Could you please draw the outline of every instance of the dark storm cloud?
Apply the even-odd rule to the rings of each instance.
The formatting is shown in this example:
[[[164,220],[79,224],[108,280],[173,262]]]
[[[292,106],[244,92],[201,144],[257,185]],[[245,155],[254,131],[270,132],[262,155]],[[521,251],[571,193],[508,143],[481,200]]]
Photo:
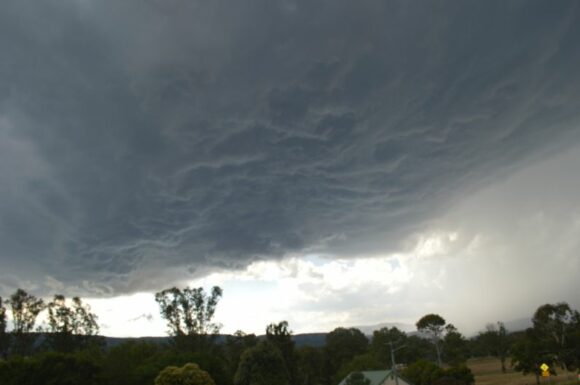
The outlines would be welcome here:
[[[177,279],[203,274],[212,269],[237,269],[258,258],[278,258],[292,252],[318,252],[351,256],[377,253],[392,248],[471,186],[485,184],[502,173],[579,141],[580,103],[580,22],[577,2],[507,1],[476,2],[340,1],[100,1],[80,0],[27,2],[8,0],[0,4],[0,239],[1,280],[17,279],[34,281],[40,287],[62,282],[81,291],[103,294],[162,287]]]

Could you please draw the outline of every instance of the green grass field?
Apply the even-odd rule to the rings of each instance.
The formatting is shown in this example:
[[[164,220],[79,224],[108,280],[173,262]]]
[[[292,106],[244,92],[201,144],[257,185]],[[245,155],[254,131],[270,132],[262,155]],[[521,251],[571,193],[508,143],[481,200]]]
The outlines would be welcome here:
[[[509,366],[509,359],[508,363],[507,373],[502,373],[501,368],[500,361],[492,357],[484,358],[470,359],[467,364],[474,374],[475,378],[475,385],[536,385],[536,379],[534,375],[523,375],[519,372],[513,371]],[[543,385],[555,384],[562,385],[580,385],[580,381],[578,381],[576,372],[562,373],[560,370],[558,375],[547,378],[540,378],[540,383]]]

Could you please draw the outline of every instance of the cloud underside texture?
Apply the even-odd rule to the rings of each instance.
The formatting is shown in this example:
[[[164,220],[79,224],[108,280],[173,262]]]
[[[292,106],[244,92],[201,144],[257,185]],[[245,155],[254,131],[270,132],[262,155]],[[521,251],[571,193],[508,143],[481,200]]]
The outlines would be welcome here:
[[[505,1],[470,2],[348,1],[128,1],[53,0],[30,2],[7,0],[0,5],[0,207],[0,257],[3,287],[28,283],[54,288],[73,287],[96,295],[155,289],[217,269],[242,269],[250,262],[310,252],[344,257],[369,256],[396,250],[408,235],[419,231],[463,196],[519,168],[579,142],[580,98],[580,14],[577,2]]]

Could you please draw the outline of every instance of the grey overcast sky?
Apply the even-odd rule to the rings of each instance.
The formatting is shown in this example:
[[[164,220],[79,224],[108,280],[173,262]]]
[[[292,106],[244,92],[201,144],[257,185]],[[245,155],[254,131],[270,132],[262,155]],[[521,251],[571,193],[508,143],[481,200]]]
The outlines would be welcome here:
[[[104,332],[115,335],[164,333],[150,293],[175,285],[222,285],[225,291],[218,315],[226,330],[262,331],[266,323],[287,318],[295,331],[329,330],[335,327],[393,321],[413,323],[426,312],[438,312],[466,331],[476,331],[488,322],[529,317],[539,304],[564,300],[579,308],[580,304],[580,2],[550,1],[200,0],[2,0],[0,10],[0,295],[7,296],[19,286],[42,297],[57,293],[91,298],[105,325]]]

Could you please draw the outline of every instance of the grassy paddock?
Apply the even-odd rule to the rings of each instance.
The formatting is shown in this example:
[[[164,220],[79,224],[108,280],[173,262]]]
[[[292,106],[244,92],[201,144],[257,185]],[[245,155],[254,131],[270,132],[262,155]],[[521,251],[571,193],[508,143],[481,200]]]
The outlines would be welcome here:
[[[536,379],[534,375],[529,374],[525,376],[519,372],[515,372],[509,365],[510,359],[507,360],[507,371],[504,375],[501,370],[501,364],[499,359],[492,357],[471,359],[466,363],[475,375],[475,385],[536,385]],[[563,372],[558,369],[558,375],[547,378],[540,378],[540,384],[545,385],[555,384],[562,385],[580,385],[580,381],[578,381],[576,372]]]

